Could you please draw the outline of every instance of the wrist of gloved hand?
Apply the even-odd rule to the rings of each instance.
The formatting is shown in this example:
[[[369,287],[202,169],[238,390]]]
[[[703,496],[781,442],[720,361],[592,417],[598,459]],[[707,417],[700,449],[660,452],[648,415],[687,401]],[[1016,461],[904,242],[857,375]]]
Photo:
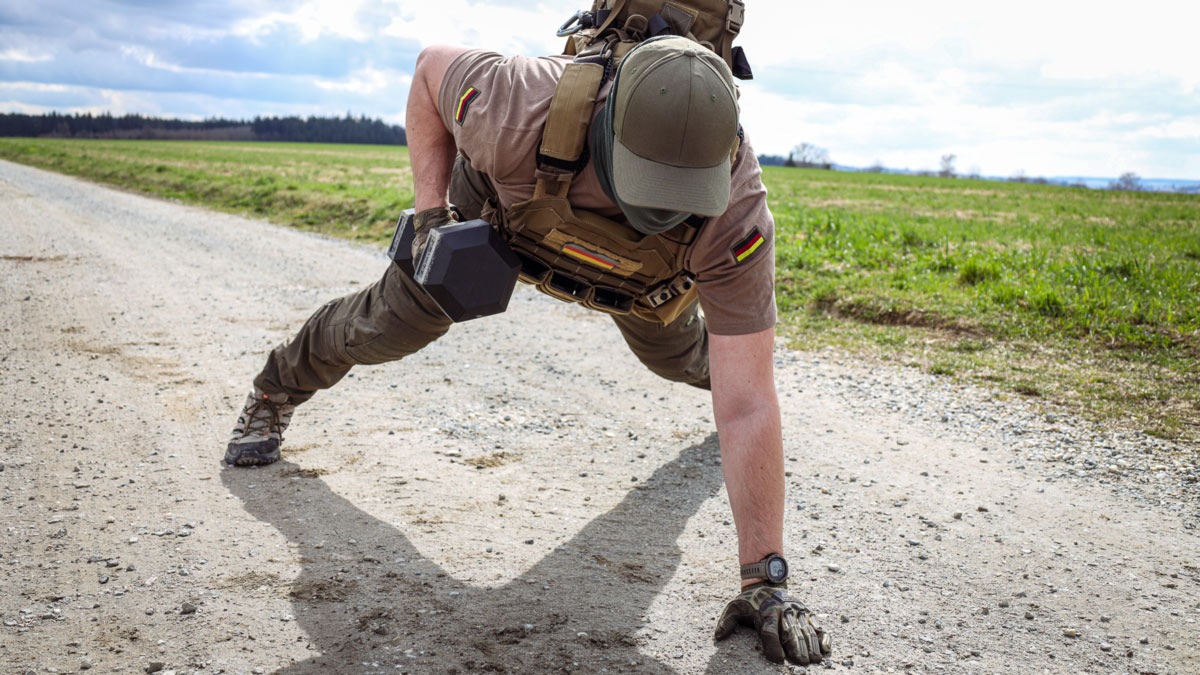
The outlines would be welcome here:
[[[753,626],[759,635],[765,658],[777,663],[787,660],[802,665],[819,663],[830,654],[831,640],[809,610],[789,593],[785,584],[775,585],[764,582],[747,587],[726,606],[717,623],[713,638],[720,640],[732,634],[739,624]]]
[[[450,207],[435,207],[414,214],[413,225],[414,233],[412,245],[412,251],[413,261],[418,261],[428,240],[430,232],[435,228],[458,222],[455,212]]]

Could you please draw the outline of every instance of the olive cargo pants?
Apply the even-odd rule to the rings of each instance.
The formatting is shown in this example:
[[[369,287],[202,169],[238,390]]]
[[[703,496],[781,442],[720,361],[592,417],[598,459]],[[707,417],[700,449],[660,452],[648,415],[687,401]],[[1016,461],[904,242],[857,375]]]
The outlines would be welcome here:
[[[394,361],[414,353],[446,333],[452,324],[435,302],[418,284],[396,266],[390,264],[381,279],[366,289],[328,302],[314,313],[291,340],[274,348],[253,384],[267,393],[285,393],[297,404],[308,400],[316,391],[332,387],[356,365],[371,365]],[[697,302],[667,327],[629,315],[613,316],[618,329],[635,356],[654,373],[672,381],[709,389],[708,336]],[[494,194],[485,176],[471,170],[461,159],[455,165],[450,188],[451,200],[467,218],[478,218],[485,200]]]

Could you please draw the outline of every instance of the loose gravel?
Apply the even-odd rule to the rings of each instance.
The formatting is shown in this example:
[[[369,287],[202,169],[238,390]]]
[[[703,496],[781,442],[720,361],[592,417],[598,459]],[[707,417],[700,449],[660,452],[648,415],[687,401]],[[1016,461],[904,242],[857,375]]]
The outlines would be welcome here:
[[[280,463],[261,469],[222,469],[223,442],[263,355],[325,300],[371,283],[386,263],[378,250],[299,234],[262,223],[117,192],[0,161],[0,586],[0,671],[16,673],[729,673],[1200,673],[1197,449],[1109,425],[1088,424],[1039,403],[834,351],[776,351],[778,389],[784,408],[788,491],[786,537],[794,588],[834,635],[833,659],[808,669],[767,664],[747,630],[720,644],[710,641],[715,618],[736,587],[735,534],[722,484],[720,455],[707,394],[658,380],[635,363],[606,319],[522,290],[506,315],[456,326],[447,337],[406,361],[360,370],[298,409]]]

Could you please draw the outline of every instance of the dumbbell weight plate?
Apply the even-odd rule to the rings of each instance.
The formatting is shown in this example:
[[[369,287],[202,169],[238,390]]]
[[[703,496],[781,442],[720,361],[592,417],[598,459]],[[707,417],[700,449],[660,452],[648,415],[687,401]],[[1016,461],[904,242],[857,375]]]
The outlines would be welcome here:
[[[485,221],[477,219],[470,221],[441,226],[431,230],[428,241],[417,263],[413,277],[430,295],[453,321],[460,322],[505,311],[518,279],[520,262],[495,229]]]
[[[403,211],[398,221],[391,243],[387,252],[388,257],[410,277],[414,275],[414,267],[412,257],[412,244],[415,233],[414,223],[415,209],[410,208]]]

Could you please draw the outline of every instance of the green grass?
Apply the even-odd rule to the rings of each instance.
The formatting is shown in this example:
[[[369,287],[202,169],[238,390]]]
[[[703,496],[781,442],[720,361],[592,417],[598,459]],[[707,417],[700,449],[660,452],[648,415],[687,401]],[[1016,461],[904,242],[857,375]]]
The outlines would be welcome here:
[[[380,242],[390,238],[398,214],[412,203],[412,183],[407,147],[286,143],[253,143],[174,141],[130,141],[0,138],[0,157],[181,202],[260,217],[308,231],[364,241]]]
[[[776,221],[780,331],[798,348],[836,347],[860,356],[915,366],[937,375],[986,385],[1002,393],[1077,412],[1094,420],[1180,439],[1200,438],[1200,196],[1100,191],[1020,183],[835,172],[767,167],[763,175]],[[15,139],[0,139],[0,157],[193,204],[265,218],[283,224],[340,237],[382,243],[388,239],[396,216],[413,201],[407,148],[341,145]]]
[[[1115,192],[1001,182],[793,170],[767,168],[764,176],[777,220],[778,294],[787,332],[798,346],[836,345],[920,366],[934,373],[987,383],[1018,395],[1074,407],[1100,420],[1119,419],[1132,426],[1170,437],[1200,438],[1200,259],[1200,197],[1193,195]]]

